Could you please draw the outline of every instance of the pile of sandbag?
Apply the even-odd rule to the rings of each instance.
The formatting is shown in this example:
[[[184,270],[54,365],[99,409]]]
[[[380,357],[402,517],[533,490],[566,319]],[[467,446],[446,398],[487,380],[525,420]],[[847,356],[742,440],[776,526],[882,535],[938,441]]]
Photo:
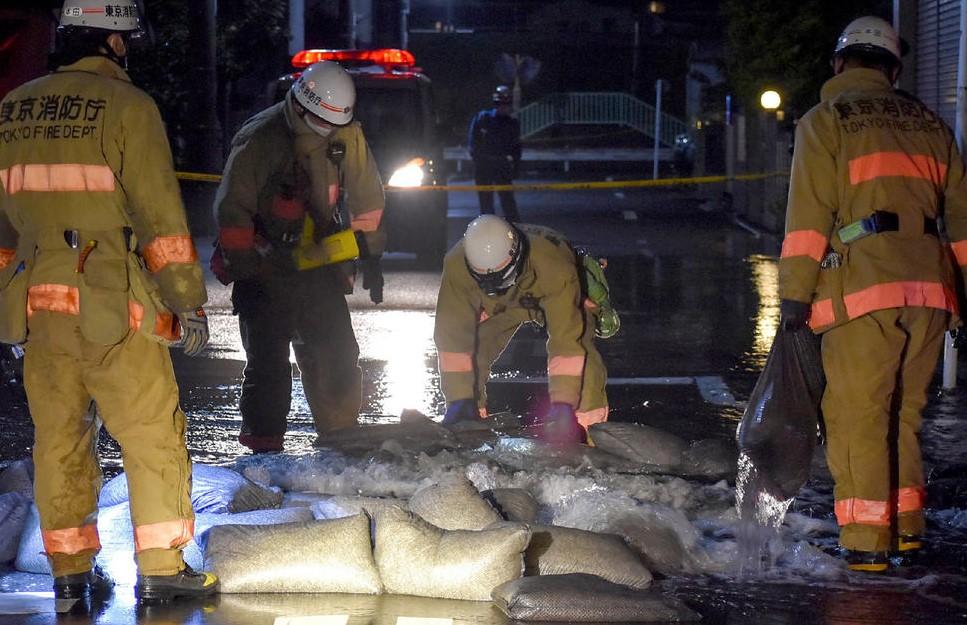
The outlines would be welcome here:
[[[224,593],[310,592],[321,593],[393,594],[493,602],[510,617],[517,620],[622,621],[693,620],[698,616],[683,605],[648,589],[653,579],[650,572],[620,536],[532,523],[539,506],[527,492],[516,489],[493,489],[485,499],[464,476],[454,476],[417,490],[405,504],[400,500],[366,497],[288,496],[289,504],[312,509],[320,521],[264,527],[219,526],[209,531],[204,566],[220,577]]]

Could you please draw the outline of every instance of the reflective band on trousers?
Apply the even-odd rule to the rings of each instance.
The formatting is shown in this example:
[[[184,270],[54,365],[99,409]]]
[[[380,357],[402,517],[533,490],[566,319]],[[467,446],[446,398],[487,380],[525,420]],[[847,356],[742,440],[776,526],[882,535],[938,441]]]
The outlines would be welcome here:
[[[878,284],[844,296],[844,302],[848,319],[854,319],[874,311],[909,306],[933,308],[957,312],[957,301],[956,294],[944,285],[934,282],[907,281]],[[814,328],[820,328],[833,323],[835,319],[831,299],[825,299],[812,304],[809,325]]]
[[[818,262],[820,262],[825,254],[828,246],[828,238],[821,233],[815,230],[798,230],[787,233],[782,243],[781,258],[786,258],[802,256],[807,256]]]
[[[7,248],[0,248],[0,270],[6,268],[14,259],[16,254],[16,250]]]
[[[22,191],[39,192],[74,192],[79,191],[102,192],[111,192],[115,190],[115,178],[113,170],[106,165],[62,164],[19,164],[0,171],[0,182],[7,193],[12,195]]]
[[[584,371],[585,363],[585,355],[578,356],[555,356],[550,358],[548,362],[548,372],[549,376],[582,376]]]
[[[372,210],[353,216],[351,220],[351,229],[355,231],[366,232],[373,232],[377,230],[380,224],[383,213],[382,209]]]
[[[89,524],[78,527],[53,530],[41,530],[45,551],[49,554],[75,554],[87,550],[99,550],[101,546],[98,535],[96,524]]]
[[[471,353],[459,352],[441,352],[438,353],[439,365],[441,372],[453,373],[454,372],[473,372],[473,361]]]
[[[927,155],[911,154],[904,152],[889,152],[885,151],[872,153],[850,160],[849,165],[850,183],[854,185],[882,177],[907,177],[924,179],[938,186],[942,184],[946,174],[948,166]]]
[[[157,236],[143,248],[143,256],[150,272],[156,273],[170,263],[192,263],[198,260],[197,254],[190,235]]]
[[[584,411],[580,411],[576,412],[577,420],[585,429],[589,428],[593,424],[607,421],[609,409],[606,405],[605,407]]]
[[[138,553],[150,549],[176,549],[182,547],[192,539],[194,532],[194,520],[178,519],[172,521],[136,526],[134,530],[135,552]]]
[[[37,311],[46,311],[74,315],[78,315],[80,311],[79,293],[77,288],[58,284],[40,284],[28,288],[27,309],[28,317]]]
[[[838,524],[842,526],[855,523],[860,524],[880,526],[890,526],[890,517],[889,502],[854,498],[835,501],[835,512]],[[905,487],[896,491],[896,513],[918,512],[922,510],[925,499],[925,491],[923,487]]]
[[[959,266],[967,266],[967,240],[963,240],[950,243],[950,248]]]

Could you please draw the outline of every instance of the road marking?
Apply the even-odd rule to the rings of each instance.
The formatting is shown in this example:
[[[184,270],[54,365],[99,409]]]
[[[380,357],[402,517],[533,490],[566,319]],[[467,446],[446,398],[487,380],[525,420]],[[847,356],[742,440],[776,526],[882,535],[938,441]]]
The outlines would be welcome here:
[[[729,406],[736,406],[738,403],[733,396],[724,380],[721,376],[700,376],[695,378],[695,382],[702,396],[707,402],[718,405]]]
[[[635,221],[639,218],[636,212],[631,210],[623,210],[622,212],[623,218],[627,221]]]
[[[721,376],[670,376],[666,377],[608,377],[607,386],[679,386],[696,385],[702,397],[706,402],[722,406],[736,406],[740,405],[731,393],[727,384]],[[506,377],[502,378],[497,377],[489,379],[489,383],[540,384],[548,384],[548,378],[540,376],[529,377],[523,378]]]

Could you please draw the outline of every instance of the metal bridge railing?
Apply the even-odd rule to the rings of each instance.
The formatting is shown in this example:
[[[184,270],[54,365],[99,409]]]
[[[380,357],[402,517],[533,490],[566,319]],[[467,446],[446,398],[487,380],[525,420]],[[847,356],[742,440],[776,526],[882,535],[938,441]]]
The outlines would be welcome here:
[[[655,107],[626,93],[614,92],[597,92],[585,93],[573,92],[551,94],[522,108],[518,113],[521,126],[521,137],[525,138],[557,124],[585,125],[596,124],[609,124],[627,126],[653,139],[655,132]],[[688,131],[687,125],[677,118],[662,112],[659,142],[668,146],[673,146],[675,137]]]

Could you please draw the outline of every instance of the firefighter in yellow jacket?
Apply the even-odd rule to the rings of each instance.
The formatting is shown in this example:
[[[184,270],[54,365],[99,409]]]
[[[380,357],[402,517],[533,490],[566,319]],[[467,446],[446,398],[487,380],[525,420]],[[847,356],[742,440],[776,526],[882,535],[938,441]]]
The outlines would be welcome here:
[[[484,215],[470,222],[464,237],[446,255],[436,311],[435,336],[443,392],[447,403],[444,425],[487,417],[486,385],[492,365],[521,325],[532,321],[546,328],[547,340],[550,410],[541,418],[539,434],[549,442],[566,444],[585,441],[586,427],[607,420],[606,369],[594,344],[596,305],[586,299],[577,256],[568,241],[555,231],[535,225],[511,224],[498,216]]]
[[[822,88],[821,101],[798,123],[784,239],[780,262],[780,289],[783,328],[797,328],[807,323],[822,336],[822,354],[828,382],[822,405],[828,435],[827,460],[835,482],[835,511],[849,568],[867,571],[885,571],[890,551],[910,553],[920,548],[924,529],[924,479],[918,438],[927,389],[936,366],[944,334],[957,312],[957,274],[938,232],[938,217],[943,219],[955,258],[962,272],[967,264],[967,189],[964,166],[951,133],[937,115],[919,101],[892,88],[901,68],[900,40],[890,24],[876,17],[863,17],[849,24],[838,41],[833,59],[835,74]]]
[[[203,275],[188,229],[162,121],[152,98],[133,86],[122,67],[130,37],[141,30],[134,1],[67,0],[64,5],[58,34],[63,64],[55,72],[11,91],[0,106],[0,341],[25,342],[25,385],[35,430],[35,491],[45,548],[53,570],[55,598],[66,601],[82,599],[111,587],[110,579],[91,564],[100,546],[96,522],[101,473],[94,453],[99,424],[89,406],[93,398],[104,425],[121,446],[129,484],[138,576],[136,594],[143,600],[205,595],[217,590],[216,577],[187,568],[180,552],[193,536],[194,517],[190,499],[191,468],[185,444],[185,416],[181,410],[167,345],[180,341],[189,356],[200,352],[208,338]]]
[[[232,297],[247,358],[240,402],[242,422],[239,442],[257,452],[282,450],[291,398],[290,342],[294,352],[318,435],[356,424],[361,402],[361,373],[357,363],[358,351],[344,294],[353,288],[345,262],[360,257],[364,286],[375,304],[382,300],[383,279],[378,265],[385,241],[380,226],[384,203],[381,179],[359,123],[353,121],[355,89],[350,75],[336,63],[323,61],[306,68],[284,100],[254,116],[235,135],[214,206],[220,241],[212,265],[223,284],[234,282]]]

